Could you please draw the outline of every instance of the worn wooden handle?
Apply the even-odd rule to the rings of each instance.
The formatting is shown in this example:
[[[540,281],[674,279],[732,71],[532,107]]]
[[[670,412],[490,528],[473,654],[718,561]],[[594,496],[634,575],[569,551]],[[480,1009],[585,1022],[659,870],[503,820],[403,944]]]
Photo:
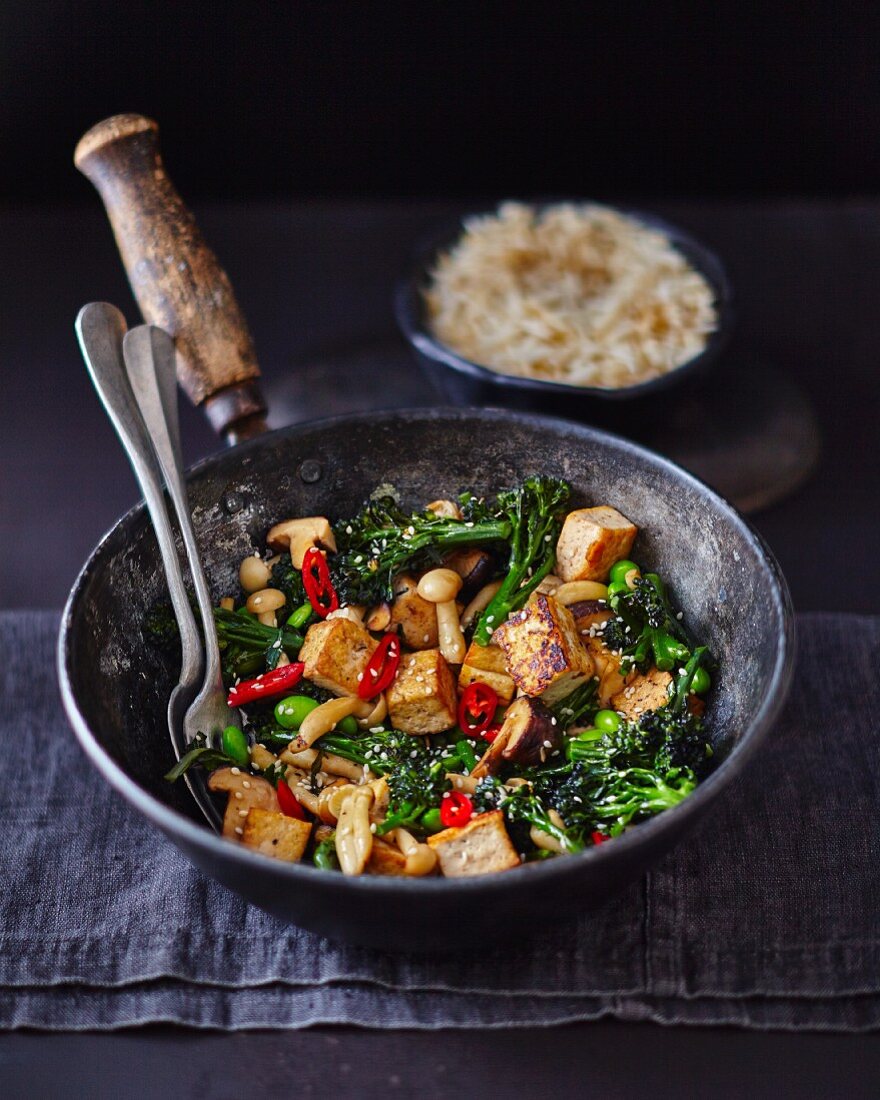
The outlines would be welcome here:
[[[159,148],[157,123],[141,115],[125,114],[111,117],[91,128],[78,143],[74,156],[75,164],[96,187],[105,205],[128,276],[144,320],[165,329],[176,339],[178,380],[193,402],[203,407],[215,430],[236,441],[265,429],[265,406],[257,382],[259,371],[250,334],[228,278],[202,236],[192,216],[166,173]]]

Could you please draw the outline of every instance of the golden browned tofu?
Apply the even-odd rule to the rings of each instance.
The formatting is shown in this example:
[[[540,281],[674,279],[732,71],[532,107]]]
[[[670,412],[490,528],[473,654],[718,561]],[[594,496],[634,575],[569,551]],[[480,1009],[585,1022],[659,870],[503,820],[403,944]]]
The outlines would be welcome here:
[[[394,846],[377,838],[373,843],[370,858],[365,869],[368,874],[400,876],[405,875],[406,858],[400,850]]]
[[[427,842],[437,855],[441,873],[446,877],[461,877],[499,872],[519,866],[520,860],[505,827],[503,813],[499,810],[474,816],[464,827],[450,828],[428,837]]]
[[[243,844],[271,857],[289,862],[298,862],[304,854],[311,832],[312,826],[310,822],[302,821],[278,812],[253,807],[248,813],[241,838]]]
[[[603,506],[575,510],[567,515],[556,548],[556,573],[566,582],[578,580],[607,581],[611,565],[629,555],[638,530],[628,519],[613,507]]]
[[[513,698],[515,687],[513,679],[507,671],[505,656],[501,648],[497,645],[482,646],[472,641],[461,668],[458,682],[460,691],[473,682],[485,683],[496,692],[500,704],[506,706]]]
[[[420,650],[438,647],[438,626],[436,608],[434,604],[422,598],[417,591],[417,580],[408,574],[403,574],[394,579],[394,597],[391,607],[391,629],[398,628],[408,648]]]
[[[578,633],[571,612],[550,596],[540,595],[496,630],[492,638],[504,651],[507,671],[524,695],[542,697],[547,704],[552,704],[568,694],[593,674],[593,662]]]
[[[344,618],[335,618],[313,624],[307,631],[298,659],[305,664],[304,676],[308,679],[339,696],[357,696],[359,677],[363,675],[368,661],[377,647],[377,643],[362,624]]]
[[[671,672],[651,668],[646,674],[636,673],[623,689],[611,698],[611,707],[621,713],[628,719],[636,719],[645,712],[655,710],[667,703],[669,698],[669,688],[672,682]]]
[[[395,728],[411,734],[423,735],[436,733],[449,729],[456,724],[457,698],[455,680],[448,664],[437,648],[403,655],[396,678],[385,694],[391,719]]]

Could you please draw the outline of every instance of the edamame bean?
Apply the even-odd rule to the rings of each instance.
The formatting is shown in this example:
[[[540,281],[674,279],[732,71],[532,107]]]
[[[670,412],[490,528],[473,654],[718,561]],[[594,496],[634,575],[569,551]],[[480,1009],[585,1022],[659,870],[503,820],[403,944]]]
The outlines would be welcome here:
[[[604,731],[612,732],[620,728],[622,721],[619,715],[613,710],[604,709],[597,712],[594,718],[594,726],[598,729]]]
[[[239,767],[248,767],[250,763],[250,757],[248,743],[246,736],[238,727],[230,725],[223,730],[222,737],[222,746],[224,753],[232,759]]]
[[[353,736],[357,734],[359,729],[356,719],[353,715],[348,715],[335,725],[337,730],[349,736]]]
[[[638,575],[640,575],[640,570],[638,565],[629,559],[624,559],[617,562],[611,567],[610,574],[610,582],[625,582],[628,574],[634,571]]]
[[[709,673],[703,668],[698,668],[695,673],[692,681],[690,690],[694,693],[702,695],[708,691],[711,684],[711,678]]]
[[[612,581],[608,586],[608,598],[610,599],[630,591],[629,587],[625,580],[618,581]]]
[[[293,695],[282,699],[275,707],[274,713],[276,721],[284,728],[298,730],[306,716],[319,705],[317,701],[307,696]]]

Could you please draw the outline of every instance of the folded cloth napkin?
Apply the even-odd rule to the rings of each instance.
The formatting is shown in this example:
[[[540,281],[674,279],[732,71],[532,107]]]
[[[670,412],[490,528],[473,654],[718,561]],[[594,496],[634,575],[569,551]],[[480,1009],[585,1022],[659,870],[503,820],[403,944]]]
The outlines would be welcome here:
[[[0,853],[0,1026],[58,1029],[110,1029],[159,1021],[214,1028],[299,1027],[320,1023],[419,1028],[537,1026],[612,1016],[629,1020],[792,1029],[865,1030],[880,1027],[880,747],[876,730],[880,699],[880,618],[830,615],[801,616],[798,670],[786,713],[743,778],[724,796],[704,827],[613,902],[561,925],[524,949],[450,959],[395,956],[331,943],[277,921],[201,875],[107,786],[87,762],[66,725],[55,683],[53,651],[58,617],[47,613],[4,613],[2,620],[0,797],[5,833]]]

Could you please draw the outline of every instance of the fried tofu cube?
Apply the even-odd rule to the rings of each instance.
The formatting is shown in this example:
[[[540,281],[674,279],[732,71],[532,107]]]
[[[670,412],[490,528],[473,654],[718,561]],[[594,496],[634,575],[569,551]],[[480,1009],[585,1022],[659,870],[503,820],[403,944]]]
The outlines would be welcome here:
[[[366,866],[367,873],[379,875],[404,876],[407,859],[400,850],[393,845],[376,837],[373,842],[370,858]]]
[[[550,596],[540,595],[496,630],[492,638],[504,651],[507,671],[523,694],[534,697],[540,695],[546,704],[551,705],[568,694],[593,675],[593,662],[579,635],[571,612]]]
[[[419,650],[435,648],[438,646],[438,626],[436,606],[419,595],[417,589],[418,581],[409,574],[402,574],[395,579],[393,587],[394,597],[391,607],[391,629],[399,628],[404,641],[409,648]]]
[[[638,530],[628,519],[613,507],[604,505],[576,510],[567,515],[556,548],[556,573],[566,582],[578,580],[607,581],[611,566],[617,561],[628,557]]]
[[[378,645],[363,625],[344,618],[334,618],[313,624],[307,631],[304,642],[299,654],[299,660],[305,664],[304,677],[339,696],[357,696],[359,682],[358,677],[363,675],[367,663]]]
[[[395,728],[411,734],[422,735],[438,733],[453,727],[457,719],[457,697],[455,681],[450,667],[438,649],[431,649],[403,655],[396,678],[385,694],[391,720]]]
[[[472,641],[459,674],[459,689],[463,690],[470,684],[476,682],[486,684],[496,692],[500,704],[506,706],[511,702],[515,689],[513,678],[508,674],[504,653],[498,645],[492,644],[484,647]]]
[[[244,826],[241,841],[244,845],[271,857],[289,862],[298,862],[302,858],[308,843],[312,827],[311,823],[288,816],[282,813],[253,807],[248,813]]]
[[[611,706],[629,720],[636,719],[643,713],[656,710],[667,703],[669,699],[669,689],[672,682],[671,672],[651,668],[646,674],[636,673],[623,689],[611,698]]]
[[[442,874],[446,877],[463,877],[504,871],[520,865],[520,860],[505,827],[503,813],[499,810],[476,815],[464,827],[453,827],[428,837],[426,842],[436,853]]]

